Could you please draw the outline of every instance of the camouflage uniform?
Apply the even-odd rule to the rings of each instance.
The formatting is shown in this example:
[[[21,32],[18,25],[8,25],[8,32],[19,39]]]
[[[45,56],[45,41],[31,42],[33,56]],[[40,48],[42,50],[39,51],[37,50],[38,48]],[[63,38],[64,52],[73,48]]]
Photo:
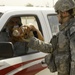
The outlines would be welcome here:
[[[74,72],[75,68],[75,63],[74,65],[75,61],[75,45],[74,47],[75,39],[75,21],[74,23],[75,19],[71,19],[68,24],[68,21],[67,23],[62,26],[64,26],[58,34],[57,36],[58,38],[57,48],[55,50],[53,49],[53,45],[56,45],[55,42],[51,44],[52,43],[45,43],[42,41],[41,41],[34,37],[31,38],[29,44],[27,45],[31,48],[36,50],[36,49],[43,52],[47,53],[51,53],[54,52],[55,56],[55,63],[57,68],[58,74],[59,75],[74,75],[75,73],[74,74],[75,70]],[[67,30],[66,32],[68,26],[71,25],[72,25],[69,30],[70,30],[70,36],[70,40],[69,42],[69,37],[67,36],[69,33],[67,33]],[[71,58],[70,55],[70,50],[71,52]],[[71,62],[71,67],[70,65]]]
[[[75,22],[74,22],[71,28],[70,29],[70,45],[71,57],[71,66],[70,71],[70,75],[75,75]],[[73,20],[75,21],[75,19]]]
[[[29,47],[35,50],[37,49],[37,50],[47,53],[51,53],[52,55],[52,52],[54,56],[54,60],[57,72],[58,72],[58,75],[75,75],[75,18],[71,18],[71,19],[62,25],[60,27],[60,32],[56,35],[56,39],[52,38],[51,42],[49,43],[44,43],[44,42],[39,40],[34,37],[31,38],[28,45]],[[75,7],[75,5],[72,1],[71,3],[71,0],[58,0],[55,6],[55,9],[58,9],[55,11],[59,10],[63,12],[71,9]]]

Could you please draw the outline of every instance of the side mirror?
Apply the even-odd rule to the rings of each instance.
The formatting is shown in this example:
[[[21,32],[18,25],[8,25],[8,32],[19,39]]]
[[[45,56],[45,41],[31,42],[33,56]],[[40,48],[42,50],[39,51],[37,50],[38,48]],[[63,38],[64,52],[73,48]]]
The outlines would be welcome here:
[[[13,48],[14,48],[12,43],[10,42],[0,42],[0,58],[9,58],[13,56]]]

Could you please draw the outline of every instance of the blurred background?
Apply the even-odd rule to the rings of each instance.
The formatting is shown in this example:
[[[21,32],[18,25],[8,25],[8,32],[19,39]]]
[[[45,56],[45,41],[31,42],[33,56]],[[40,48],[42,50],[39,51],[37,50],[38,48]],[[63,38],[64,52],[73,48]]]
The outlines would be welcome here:
[[[32,7],[53,7],[55,3],[57,0],[0,0],[0,6],[19,6]]]

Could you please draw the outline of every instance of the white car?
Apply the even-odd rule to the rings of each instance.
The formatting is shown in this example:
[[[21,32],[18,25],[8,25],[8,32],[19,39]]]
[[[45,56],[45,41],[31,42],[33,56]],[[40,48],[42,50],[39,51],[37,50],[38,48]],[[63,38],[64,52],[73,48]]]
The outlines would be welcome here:
[[[47,66],[47,65],[40,63],[44,60],[44,56],[46,55],[46,53],[38,52],[40,51],[34,50],[29,48],[29,49],[25,55],[23,50],[23,54],[14,56],[13,47],[12,43],[10,42],[0,42],[0,75],[47,75],[45,74],[50,75],[56,75],[56,73],[50,73],[50,72],[47,68],[46,70]],[[50,40],[53,34],[55,34],[59,32],[58,24],[59,25],[56,15],[56,14],[53,8],[40,8],[36,7],[38,8],[34,7],[10,7],[2,6],[4,7],[0,7],[0,33],[4,27],[5,25],[6,27],[7,22],[13,17],[19,16],[21,18],[22,24],[23,25],[30,23],[34,24],[35,26],[36,27],[42,32],[45,42],[50,42]]]

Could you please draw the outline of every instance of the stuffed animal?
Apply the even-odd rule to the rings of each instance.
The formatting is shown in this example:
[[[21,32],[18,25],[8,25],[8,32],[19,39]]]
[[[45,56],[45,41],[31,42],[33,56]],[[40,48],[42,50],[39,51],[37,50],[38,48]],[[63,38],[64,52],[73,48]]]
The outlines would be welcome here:
[[[31,31],[29,27],[25,26],[19,26],[21,27],[17,27],[13,28],[12,37],[12,41],[14,42],[19,41],[23,41],[23,39],[30,38],[28,37],[33,36],[33,32]]]

